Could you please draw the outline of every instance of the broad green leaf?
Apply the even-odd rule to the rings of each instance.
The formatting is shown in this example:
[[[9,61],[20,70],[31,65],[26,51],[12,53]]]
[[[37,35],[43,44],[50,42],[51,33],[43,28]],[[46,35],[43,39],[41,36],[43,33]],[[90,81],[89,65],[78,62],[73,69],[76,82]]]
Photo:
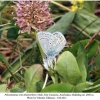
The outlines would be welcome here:
[[[98,42],[94,41],[92,41],[92,42],[88,47],[86,50],[86,53],[89,59],[91,59],[96,53],[98,49],[98,44],[99,46]]]
[[[84,62],[84,55],[82,54],[77,57],[77,62],[82,76],[82,82],[86,82],[87,73],[86,68]]]
[[[39,82],[41,80],[43,72],[43,69],[41,65],[37,64],[38,65],[34,65],[30,67],[30,68],[26,70],[25,75],[25,85],[27,92],[36,92],[37,91],[37,87],[36,86],[37,82]]]
[[[92,74],[91,76],[90,72],[93,70],[94,70],[95,65],[94,67],[94,65],[90,65],[89,67],[88,65],[87,74],[87,79],[85,80],[90,81],[91,81]]]
[[[96,41],[92,41],[92,42],[85,51],[89,59],[91,59],[95,54],[98,48],[98,43]],[[86,40],[82,40],[74,44],[70,50],[74,55],[75,56],[77,56],[77,52],[81,41],[82,44],[84,48],[89,41],[87,38]],[[91,48],[92,48],[92,49],[91,50]]]
[[[7,37],[9,40],[13,40],[17,38],[18,37],[18,33],[19,29],[18,27],[14,27],[9,29],[8,29],[7,33]]]
[[[67,83],[63,83],[61,84],[53,84],[48,86],[44,88],[41,92],[72,92],[74,87],[73,85]]]
[[[70,50],[74,55],[75,56],[79,56],[77,55],[78,53],[78,49],[80,45],[80,42],[83,46],[84,48],[85,46],[88,42],[90,40],[86,39],[86,40],[82,40],[75,43]]]
[[[90,12],[90,13],[94,13],[95,6],[95,2],[93,1],[85,1],[84,4],[84,8]]]
[[[70,84],[75,85],[80,82],[82,78],[79,67],[78,66],[77,62],[75,58],[71,52],[67,51],[66,51],[62,53],[59,57],[57,61],[56,68],[56,70],[64,79],[66,81]]]
[[[15,92],[20,93],[25,91],[25,88],[23,84],[25,84],[21,82],[16,84],[15,84],[11,90],[9,91],[14,93]]]
[[[44,82],[44,80],[40,80],[42,81],[37,82],[36,86],[37,88],[37,92],[40,92],[42,89]]]
[[[81,92],[86,88],[90,87],[93,83],[87,82],[83,82],[85,83],[79,83],[76,87],[75,85],[74,92]]]
[[[77,52],[77,57],[80,57],[81,55],[85,69],[86,71],[88,68],[88,60],[86,52],[85,52],[83,44],[80,42],[79,43],[79,48]],[[80,64],[79,68],[81,66]],[[79,63],[81,64],[80,61]],[[81,62],[82,62],[82,61],[81,60]],[[84,74],[85,74],[85,73],[84,72]]]
[[[76,13],[76,15],[74,19],[74,24],[78,26],[80,29],[81,30],[85,28],[85,29],[82,33],[86,32],[84,33],[87,33],[85,35],[89,36],[95,34],[100,28],[100,18],[99,18],[95,15],[91,13],[84,9],[80,10]]]
[[[100,55],[99,53],[96,57],[95,62],[97,68],[100,68]]]
[[[46,31],[51,32],[53,32],[51,33],[58,31],[63,33],[61,34],[66,34],[66,30],[68,29],[72,22],[74,18],[75,14],[74,12],[69,12],[65,14],[58,22],[53,25]]]
[[[0,87],[0,92],[5,93],[5,92],[9,92],[9,90],[7,88],[7,84],[1,84]]]

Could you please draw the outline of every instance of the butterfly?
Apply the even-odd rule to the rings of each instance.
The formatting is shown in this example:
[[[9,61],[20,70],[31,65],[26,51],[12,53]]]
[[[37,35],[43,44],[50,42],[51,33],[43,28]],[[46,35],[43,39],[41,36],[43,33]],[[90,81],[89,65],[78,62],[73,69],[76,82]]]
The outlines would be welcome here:
[[[50,66],[53,70],[54,68],[53,63],[56,64],[56,57],[62,50],[65,46],[66,42],[66,40],[62,33],[60,32],[56,32],[52,33],[43,31],[39,32],[37,34],[37,39],[41,47],[44,52],[45,56],[44,54],[43,60],[44,66],[48,71]]]

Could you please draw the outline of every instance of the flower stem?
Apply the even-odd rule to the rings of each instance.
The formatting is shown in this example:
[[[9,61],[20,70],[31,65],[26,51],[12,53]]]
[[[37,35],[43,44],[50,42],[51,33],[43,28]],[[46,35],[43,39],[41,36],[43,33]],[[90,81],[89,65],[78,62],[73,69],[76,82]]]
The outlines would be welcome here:
[[[43,89],[44,89],[47,83],[48,78],[48,74],[47,72],[44,84],[42,88]]]
[[[52,0],[50,2],[58,6],[59,6],[68,11],[70,11],[72,10],[67,7],[63,6],[63,5]]]

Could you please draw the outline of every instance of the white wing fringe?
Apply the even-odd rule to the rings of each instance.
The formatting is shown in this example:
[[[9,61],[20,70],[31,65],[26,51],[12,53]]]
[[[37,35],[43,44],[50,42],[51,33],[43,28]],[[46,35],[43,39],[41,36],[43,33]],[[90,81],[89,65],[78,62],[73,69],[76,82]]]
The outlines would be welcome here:
[[[48,71],[50,69],[48,68],[55,69],[56,65],[56,58],[55,57],[49,58],[50,57],[46,58],[43,58],[44,66]]]

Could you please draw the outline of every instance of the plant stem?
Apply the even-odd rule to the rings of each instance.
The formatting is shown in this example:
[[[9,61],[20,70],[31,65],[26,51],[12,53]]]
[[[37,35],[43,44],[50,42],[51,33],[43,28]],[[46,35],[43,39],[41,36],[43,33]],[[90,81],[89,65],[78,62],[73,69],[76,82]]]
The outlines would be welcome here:
[[[55,83],[58,83],[58,77],[56,73],[55,76]]]
[[[97,18],[97,19],[88,24],[85,28],[84,28],[76,35],[75,40],[77,39],[82,32],[92,24],[100,18]]]
[[[17,41],[17,46],[19,55],[20,63],[20,68],[22,68],[22,63],[21,58],[21,54],[19,46],[18,42],[19,43],[18,39]]]
[[[58,6],[59,6],[68,11],[72,11],[67,7],[63,6],[63,5],[52,0],[50,2]]]
[[[91,43],[99,33],[100,31],[100,30],[98,31],[91,37],[89,41],[86,45],[84,49],[86,50]]]
[[[91,38],[91,36],[84,31],[82,31],[83,34],[89,38]],[[80,31],[81,31],[81,28],[73,24],[73,28],[74,27]],[[96,39],[93,40],[98,41],[96,42],[100,43],[100,41]]]
[[[16,82],[20,82],[19,81],[16,76],[12,73],[8,66],[11,66],[8,64],[6,64],[6,67],[9,72],[15,80]]]
[[[47,83],[48,78],[48,74],[47,72],[44,84],[42,88],[43,89],[44,89]]]
[[[5,26],[10,24],[12,23],[6,23],[8,24],[4,24],[0,25],[0,27]]]

